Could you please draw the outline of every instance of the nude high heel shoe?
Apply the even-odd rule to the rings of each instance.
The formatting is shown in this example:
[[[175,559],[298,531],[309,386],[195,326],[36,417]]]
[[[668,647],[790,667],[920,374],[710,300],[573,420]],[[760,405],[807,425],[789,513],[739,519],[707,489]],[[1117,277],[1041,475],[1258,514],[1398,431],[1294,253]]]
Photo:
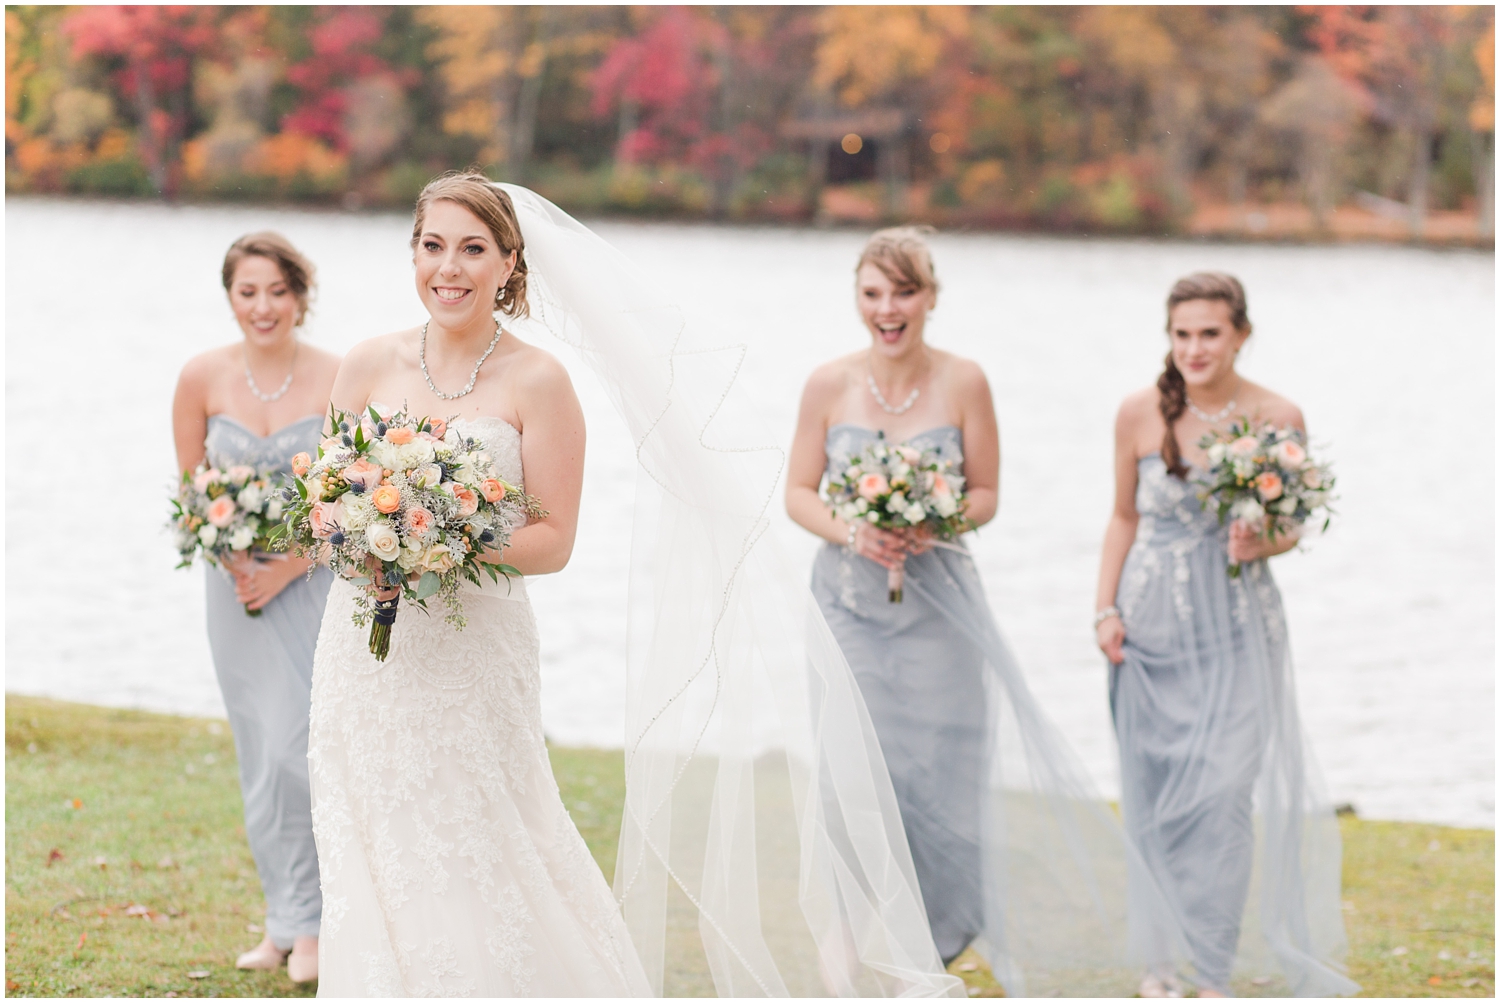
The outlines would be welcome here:
[[[260,944],[239,956],[236,962],[237,969],[256,970],[274,970],[279,968],[287,958],[288,952],[277,947],[268,934]]]
[[[303,936],[295,939],[293,948],[287,960],[288,974],[292,982],[303,983],[318,980],[318,938]]]

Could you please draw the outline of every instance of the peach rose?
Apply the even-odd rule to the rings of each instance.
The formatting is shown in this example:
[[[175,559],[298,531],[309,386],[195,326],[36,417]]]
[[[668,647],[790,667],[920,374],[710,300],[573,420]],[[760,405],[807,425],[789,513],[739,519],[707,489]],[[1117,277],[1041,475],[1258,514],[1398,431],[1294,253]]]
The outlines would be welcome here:
[[[391,514],[399,510],[401,498],[399,489],[389,484],[376,488],[371,496],[371,500],[376,509],[384,514]]]
[[[504,499],[507,492],[506,484],[495,478],[487,478],[478,486],[486,501],[493,503],[497,503]]]
[[[443,439],[446,434],[447,427],[445,419],[434,418],[429,420],[430,427],[432,436],[439,440]]]
[[[235,465],[228,468],[227,475],[230,481],[235,482],[243,483],[247,482],[255,476],[255,468],[248,465]]]
[[[445,485],[459,503],[459,517],[467,517],[477,511],[479,502],[478,497],[473,490],[464,485],[455,482],[450,485]]]
[[[233,521],[236,510],[236,502],[232,497],[226,494],[216,499],[208,505],[207,516],[209,522],[220,529],[227,527]]]
[[[1284,486],[1281,477],[1273,471],[1265,471],[1256,477],[1255,482],[1257,490],[1262,500],[1268,502],[1274,500],[1282,495]]]
[[[448,546],[441,544],[435,544],[427,550],[423,556],[423,563],[426,569],[442,574],[455,566],[455,562],[452,551]]]
[[[361,458],[342,470],[342,477],[350,484],[358,483],[362,485],[366,491],[372,491],[380,486],[384,473],[381,467],[364,458]]]
[[[1302,483],[1307,487],[1313,490],[1318,490],[1322,488],[1323,484],[1321,471],[1316,467],[1310,467],[1302,472],[1301,477]]]
[[[334,435],[325,438],[321,441],[320,446],[322,452],[326,454],[343,447],[342,438],[338,435]]]
[[[1299,468],[1307,459],[1306,451],[1296,442],[1292,440],[1284,440],[1276,446],[1273,451],[1276,457],[1283,465],[1293,468]]]
[[[210,485],[222,479],[223,475],[216,468],[210,467],[194,475],[193,481],[194,488],[199,492],[206,492]]]
[[[434,516],[425,507],[415,506],[408,510],[404,518],[404,525],[411,536],[419,538],[425,536],[432,528],[434,521]]]
[[[342,517],[342,504],[338,501],[331,502],[319,501],[314,503],[309,513],[309,522],[314,536],[320,539],[326,539],[331,536]]]
[[[290,463],[291,469],[295,476],[301,477],[306,474],[312,464],[312,460],[309,454],[305,452],[299,452],[292,457]]]
[[[1234,455],[1241,458],[1253,456],[1261,446],[1259,440],[1253,436],[1243,436],[1234,440],[1229,446],[1229,451]]]
[[[881,494],[885,493],[889,488],[889,484],[883,476],[873,473],[862,476],[859,481],[857,489],[860,496],[872,502]]]
[[[403,445],[411,443],[415,437],[415,432],[410,427],[404,426],[398,426],[388,430],[385,437],[387,441],[395,445]]]

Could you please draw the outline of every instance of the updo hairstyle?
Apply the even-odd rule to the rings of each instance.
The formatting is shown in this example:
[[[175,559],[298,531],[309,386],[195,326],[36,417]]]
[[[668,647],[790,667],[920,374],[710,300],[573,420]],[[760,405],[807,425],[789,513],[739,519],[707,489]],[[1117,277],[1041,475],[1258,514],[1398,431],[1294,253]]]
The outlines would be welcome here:
[[[1166,330],[1171,337],[1171,313],[1178,304],[1194,300],[1218,300],[1228,305],[1232,324],[1237,330],[1248,334],[1253,330],[1248,315],[1246,294],[1240,282],[1232,276],[1222,272],[1198,272],[1180,279],[1172,287],[1166,302],[1167,314]],[[1171,473],[1184,480],[1189,470],[1182,459],[1173,426],[1187,408],[1187,396],[1185,380],[1175,363],[1173,352],[1169,349],[1165,361],[1165,368],[1157,382],[1159,393],[1159,409],[1166,426],[1160,451],[1163,461]]]
[[[529,312],[526,294],[528,270],[524,252],[524,243],[512,201],[507,193],[473,168],[465,171],[452,171],[429,181],[416,200],[411,246],[415,253],[424,225],[426,211],[433,202],[441,200],[451,201],[465,208],[485,224],[503,256],[515,251],[517,255],[515,267],[505,285],[497,291],[493,309],[513,318],[527,316]]]
[[[226,253],[221,270],[222,283],[226,293],[230,291],[236,269],[245,258],[255,256],[266,258],[276,264],[287,286],[298,300],[297,327],[302,324],[309,309],[310,300],[315,288],[315,266],[282,235],[273,231],[263,231],[245,235],[234,242]]]
[[[873,264],[893,283],[902,287],[916,287],[919,291],[929,289],[936,293],[939,287],[934,271],[930,249],[926,237],[935,231],[930,226],[899,226],[879,230],[870,237],[859,258],[855,268],[856,274],[867,264]]]

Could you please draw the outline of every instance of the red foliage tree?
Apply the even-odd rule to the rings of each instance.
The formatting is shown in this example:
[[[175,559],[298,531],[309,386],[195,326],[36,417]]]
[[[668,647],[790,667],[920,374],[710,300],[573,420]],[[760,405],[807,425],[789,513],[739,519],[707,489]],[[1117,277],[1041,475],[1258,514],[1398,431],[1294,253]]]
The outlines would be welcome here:
[[[313,54],[287,69],[287,80],[301,91],[301,103],[281,121],[284,130],[319,138],[341,152],[349,147],[344,118],[348,107],[347,84],[356,79],[389,71],[386,62],[370,51],[384,33],[384,17],[378,9],[367,7],[325,7],[318,10],[316,23],[307,35]]]
[[[61,28],[70,41],[73,58],[99,57],[119,61],[120,67],[110,76],[122,104],[133,108],[139,123],[139,149],[155,188],[161,194],[174,194],[180,173],[179,152],[188,121],[194,60],[211,53],[219,41],[218,8],[176,5],[172,6],[100,6],[83,8],[66,18]]]

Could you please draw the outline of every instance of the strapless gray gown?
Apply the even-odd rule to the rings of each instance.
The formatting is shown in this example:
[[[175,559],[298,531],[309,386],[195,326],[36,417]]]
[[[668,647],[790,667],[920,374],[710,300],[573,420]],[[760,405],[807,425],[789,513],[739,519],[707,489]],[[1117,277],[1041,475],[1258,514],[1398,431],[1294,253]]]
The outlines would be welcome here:
[[[1273,980],[1262,992],[1317,996],[1351,993],[1359,988],[1341,973],[1346,943],[1340,900],[1341,836],[1301,733],[1282,600],[1265,560],[1246,565],[1238,579],[1227,576],[1227,529],[1201,507],[1195,483],[1172,477],[1156,454],[1139,460],[1137,536],[1124,565],[1116,600],[1126,629],[1123,663],[1110,669],[1111,703],[1120,750],[1123,813],[1126,826],[1186,938],[1197,983],[1208,988],[1250,990],[1253,977]],[[1148,940],[1168,935],[1138,915],[1135,932]]]
[[[265,607],[260,618],[247,616],[228,574],[209,566],[206,576],[208,634],[217,676],[235,740],[245,812],[245,828],[267,902],[266,932],[279,947],[290,948],[295,937],[318,935],[322,908],[316,849],[313,838],[307,751],[313,657],[332,575],[319,567],[310,578],[298,577]],[[312,415],[262,438],[222,414],[209,417],[206,444],[208,459],[221,469],[237,463],[289,473],[290,458],[300,451],[315,452],[324,418]]]
[[[936,946],[947,963],[972,943],[989,962],[1008,995],[1131,995],[1139,981],[1142,957],[1127,940],[1127,874],[1149,887],[1151,883],[1114,816],[1059,733],[1042,714],[990,611],[974,561],[966,550],[935,549],[907,560],[903,603],[888,602],[886,569],[840,546],[827,545],[815,557],[812,591],[857,680],[887,764]],[[864,427],[840,424],[830,428],[824,442],[830,470],[842,468],[875,437]],[[962,465],[962,432],[948,425],[912,438],[909,443]],[[1171,917],[1152,914],[1170,928]]]

